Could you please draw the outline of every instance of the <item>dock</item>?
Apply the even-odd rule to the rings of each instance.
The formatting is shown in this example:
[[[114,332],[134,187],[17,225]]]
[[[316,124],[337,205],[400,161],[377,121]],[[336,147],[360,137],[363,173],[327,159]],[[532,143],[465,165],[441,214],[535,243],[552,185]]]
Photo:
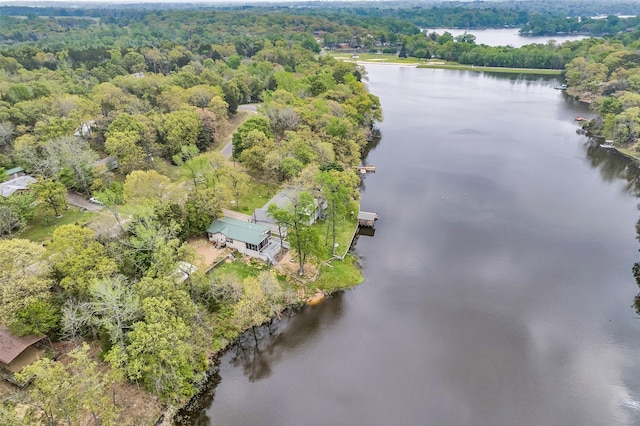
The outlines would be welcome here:
[[[361,166],[358,166],[357,169],[358,173],[362,174],[371,173],[375,173],[376,169],[376,166],[374,165],[365,165]]]
[[[366,227],[373,228],[375,224],[375,221],[379,218],[377,213],[373,212],[360,211],[358,214],[358,226],[362,227]]]

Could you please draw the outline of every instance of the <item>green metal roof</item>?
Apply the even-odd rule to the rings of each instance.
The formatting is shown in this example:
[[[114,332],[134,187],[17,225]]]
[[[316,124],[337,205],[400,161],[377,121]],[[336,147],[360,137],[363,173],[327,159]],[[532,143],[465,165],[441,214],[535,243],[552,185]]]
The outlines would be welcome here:
[[[258,245],[265,237],[268,233],[270,229],[269,227],[249,222],[242,221],[234,218],[223,217],[223,218],[214,220],[206,231],[211,234],[220,233],[231,239],[246,242],[251,244]]]
[[[21,167],[13,167],[15,168],[8,169],[5,171],[7,175],[12,176],[10,175],[17,173],[22,172],[25,170]]]

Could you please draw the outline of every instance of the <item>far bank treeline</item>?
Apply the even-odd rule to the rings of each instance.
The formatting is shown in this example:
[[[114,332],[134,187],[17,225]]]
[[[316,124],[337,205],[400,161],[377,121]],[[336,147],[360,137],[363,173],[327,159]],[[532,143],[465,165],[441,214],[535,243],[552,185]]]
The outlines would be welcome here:
[[[222,207],[237,206],[253,186],[276,188],[286,182],[301,186],[328,203],[327,220],[333,228],[357,206],[359,179],[355,171],[376,122],[382,119],[379,99],[367,91],[362,67],[317,54],[317,45],[310,35],[273,41],[249,37],[214,45],[197,42],[199,32],[222,32],[224,41],[234,39],[212,23],[206,28],[191,27],[190,43],[181,44],[172,32],[152,34],[157,44],[137,39],[135,47],[128,46],[132,40],[116,33],[96,50],[48,49],[25,43],[0,58],[0,172],[19,166],[38,180],[28,192],[0,198],[0,289],[0,321],[18,335],[45,333],[54,338],[98,340],[103,345],[99,356],[110,364],[110,374],[102,374],[83,348],[72,354],[78,360],[65,368],[58,363],[38,362],[18,378],[37,377],[30,390],[0,407],[0,418],[14,424],[40,422],[76,424],[90,416],[99,424],[123,424],[109,395],[116,384],[125,380],[141,385],[168,406],[179,406],[192,396],[208,367],[207,355],[235,340],[244,329],[264,323],[304,296],[305,286],[264,266],[242,269],[238,275],[193,271],[189,265],[196,263],[194,252],[186,241],[189,236],[202,236],[213,219],[221,216]],[[45,244],[12,237],[37,215],[64,215],[66,190],[97,197],[104,205],[103,214],[85,227],[74,224],[59,226]],[[297,255],[314,263],[332,256],[333,247],[328,225],[326,235],[311,227],[302,213],[299,228],[288,233]],[[217,152],[224,135],[238,119],[238,104],[261,102],[259,113],[244,121],[234,138],[234,163]],[[106,154],[116,157],[120,165],[116,171],[95,162]],[[17,402],[29,406],[26,418],[12,410]],[[294,24],[290,22],[271,22],[275,29]],[[64,33],[59,42],[64,45],[69,34]],[[81,28],[71,38],[84,35]],[[246,33],[254,28],[246,21]]]
[[[455,27],[472,29],[477,28],[521,27],[523,33],[533,35],[578,33],[599,35],[629,31],[638,26],[638,18],[620,18],[613,15],[606,19],[593,19],[586,16],[566,16],[549,6],[531,9],[522,5],[518,8],[510,7],[508,2],[479,6],[474,3],[458,3],[448,7],[429,7],[406,8],[388,5],[373,8],[353,6],[337,7],[326,6],[310,8],[260,7],[171,11],[128,9],[114,11],[109,9],[73,9],[4,7],[0,16],[0,54],[14,58],[26,69],[42,66],[56,69],[59,55],[64,55],[64,60],[83,65],[94,76],[102,81],[115,76],[121,70],[107,65],[112,48],[120,48],[124,54],[131,50],[144,56],[150,70],[167,72],[166,66],[170,61],[163,57],[173,48],[170,43],[181,45],[190,53],[216,60],[227,56],[228,52],[218,46],[233,45],[238,56],[253,56],[266,42],[297,41],[303,48],[318,52],[320,48],[357,50],[365,52],[395,54],[422,59],[438,58],[470,65],[562,69],[574,56],[573,47],[554,44],[539,44],[519,48],[476,45],[474,37],[469,35],[454,38],[449,34],[426,34],[420,28]],[[174,63],[182,67],[190,60],[174,51]],[[622,1],[617,11],[626,10]]]

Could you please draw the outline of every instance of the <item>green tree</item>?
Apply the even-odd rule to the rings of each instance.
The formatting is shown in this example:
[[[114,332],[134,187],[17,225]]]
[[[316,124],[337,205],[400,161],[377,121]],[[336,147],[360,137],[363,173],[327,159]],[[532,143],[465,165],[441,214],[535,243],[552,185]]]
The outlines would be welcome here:
[[[242,296],[234,307],[234,318],[238,327],[242,330],[251,327],[253,331],[254,338],[257,344],[256,326],[260,326],[269,319],[266,314],[267,312],[267,301],[262,287],[257,279],[253,277],[246,277],[242,284],[243,290]]]
[[[305,192],[301,192],[296,198],[292,199],[289,208],[281,208],[272,203],[268,208],[268,213],[277,223],[281,223],[287,226],[288,239],[293,249],[296,251],[299,264],[299,275],[304,275],[304,265],[308,258],[316,257],[322,252],[321,248],[320,239],[317,230],[311,225],[312,219],[316,209],[315,201],[309,193]]]
[[[101,279],[93,282],[89,288],[89,302],[87,306],[90,314],[90,321],[103,328],[108,334],[112,344],[116,345],[120,345],[121,349],[125,349],[124,335],[134,321],[139,317],[140,309],[140,305],[138,297],[132,292],[125,277],[120,275]]]
[[[45,417],[49,425],[55,425],[62,421],[70,426],[79,420],[81,408],[80,395],[76,392],[74,380],[62,363],[46,358],[42,358],[29,365],[16,375],[16,379],[20,382],[26,383],[33,377],[33,381],[28,391],[29,405]]]
[[[353,201],[353,192],[354,179],[349,179],[349,172],[340,172],[336,170],[330,170],[318,173],[317,180],[322,188],[322,193],[327,202],[328,206],[326,213],[327,225],[327,231],[331,225],[331,234],[332,238],[331,245],[331,252],[335,255],[336,241],[336,225],[344,218],[349,206]]]
[[[229,198],[228,194],[221,187],[215,188],[212,187],[208,188],[200,188],[189,192],[185,205],[185,211],[186,215],[184,227],[186,236],[201,236],[214,219],[221,217],[223,206],[227,205]]]
[[[31,184],[30,186],[33,190],[36,196],[37,200],[41,202],[53,210],[56,216],[60,218],[62,208],[66,206],[66,190],[63,184],[57,181],[41,177],[38,181]]]
[[[104,246],[96,240],[94,231],[77,225],[70,224],[61,226],[55,229],[52,235],[52,240],[49,246],[53,253],[50,259],[54,279],[71,295],[83,299],[87,298],[87,291],[90,284],[93,280],[105,278],[117,272],[117,263],[109,257]]]
[[[170,159],[174,155],[180,152],[181,147],[189,145],[197,145],[198,138],[202,131],[202,122],[196,111],[184,109],[166,114],[162,117],[162,122],[160,126],[160,130]]]
[[[253,116],[246,121],[241,125],[238,128],[232,137],[233,147],[233,158],[238,160],[243,150],[250,147],[249,143],[247,139],[249,134],[254,130],[256,130],[264,134],[267,138],[271,137],[270,124],[266,118],[262,116]]]
[[[129,342],[126,349],[128,362],[124,369],[130,379],[142,382],[147,389],[157,395],[164,401],[172,404],[181,403],[195,394],[194,382],[196,377],[195,371],[203,369],[205,361],[203,355],[198,353],[189,342],[192,334],[190,329],[180,317],[171,314],[171,303],[162,297],[148,297],[142,303],[142,309],[145,319],[134,324],[132,330],[126,334]]]
[[[142,171],[137,170],[127,175],[123,187],[125,200],[129,202],[143,202],[151,200],[157,200],[167,198],[169,194],[171,185],[171,180],[167,177],[154,170]]]
[[[74,382],[75,391],[79,397],[79,402],[81,407],[84,412],[88,411],[93,419],[94,426],[108,426],[117,424],[118,409],[115,405],[108,391],[114,384],[109,374],[103,374],[98,367],[98,363],[91,359],[89,355],[89,345],[85,343],[80,347],[70,352],[69,355],[74,361],[69,366]]]
[[[21,230],[26,226],[27,222],[33,218],[35,214],[35,210],[33,205],[35,198],[33,194],[29,193],[18,193],[8,197],[0,197],[0,235],[10,235]]]

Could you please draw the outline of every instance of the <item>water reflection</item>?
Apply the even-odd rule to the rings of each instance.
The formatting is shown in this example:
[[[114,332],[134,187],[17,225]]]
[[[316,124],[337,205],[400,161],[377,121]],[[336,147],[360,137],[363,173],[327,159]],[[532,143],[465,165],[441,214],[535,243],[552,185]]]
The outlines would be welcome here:
[[[600,147],[600,141],[595,139],[589,139],[584,144],[590,164],[599,171],[603,180],[609,182],[625,182],[624,191],[636,197],[640,197],[640,168],[637,163],[628,158],[616,150],[607,149]],[[640,288],[640,262],[636,262],[631,269],[637,284]],[[639,316],[640,314],[640,292],[635,296],[633,306]],[[636,225],[637,238],[640,242],[640,217]]]
[[[640,169],[629,159],[617,151],[600,147],[600,142],[594,139],[589,139],[585,144],[585,148],[587,152],[587,157],[591,165],[599,171],[603,180],[607,182],[621,181],[625,182],[624,190],[633,196],[640,197]]]
[[[250,382],[256,382],[268,378],[273,372],[275,366],[280,360],[285,355],[294,353],[296,348],[318,338],[318,334],[341,318],[344,310],[343,293],[336,293],[322,303],[312,306],[306,305],[296,311],[290,312],[281,318],[261,327],[245,332],[234,346],[229,349],[225,355],[215,360],[210,374],[211,379],[206,382],[206,387],[200,395],[193,399],[191,403],[176,416],[175,424],[182,426],[192,425],[203,426],[212,424],[209,414],[204,408],[210,407],[214,399],[216,389],[221,381],[219,373],[221,364],[228,363],[235,367],[239,367]]]
[[[581,142],[587,139],[576,134],[575,116],[587,114],[586,107],[567,99],[548,82],[512,84],[508,76],[483,76],[476,73],[377,66],[369,69],[371,90],[381,97],[386,121],[380,125],[387,139],[366,157],[379,171],[368,177],[362,208],[378,212],[382,219],[376,225],[376,238],[362,238],[357,251],[366,260],[362,270],[367,282],[344,295],[344,307],[326,316],[317,311],[335,307],[333,299],[309,311],[312,318],[293,318],[289,335],[261,336],[276,342],[273,348],[261,342],[258,376],[268,371],[269,377],[250,383],[241,364],[256,357],[251,346],[233,364],[231,351],[221,362],[222,379],[208,416],[218,425],[424,424],[472,426],[640,424],[638,407],[640,332],[631,304],[637,291],[629,270],[638,257],[632,231],[638,217],[633,170],[625,171],[628,160]],[[625,181],[601,177],[625,176]]]
[[[229,362],[236,367],[241,367],[244,375],[252,382],[267,378],[271,375],[273,365],[279,361],[283,355],[289,353],[295,348],[311,339],[315,338],[316,334],[324,327],[339,319],[342,314],[343,302],[343,293],[337,293],[329,303],[322,303],[312,306],[306,306],[298,311],[264,326],[245,333],[231,351],[231,358]]]

